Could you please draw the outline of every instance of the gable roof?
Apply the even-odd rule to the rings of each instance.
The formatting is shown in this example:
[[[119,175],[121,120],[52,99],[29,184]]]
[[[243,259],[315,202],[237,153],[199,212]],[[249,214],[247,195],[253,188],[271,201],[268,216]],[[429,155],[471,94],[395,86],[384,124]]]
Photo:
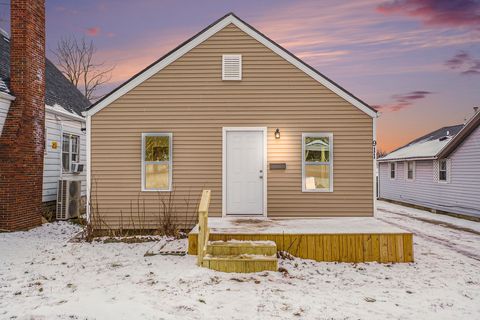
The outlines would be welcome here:
[[[447,157],[451,153],[480,125],[480,110],[464,125],[457,125],[445,127],[438,129],[412,141],[409,143],[395,150],[384,157],[378,159],[379,162],[388,161],[394,161],[418,159],[435,159]]]
[[[83,113],[91,103],[55,66],[50,60],[46,59],[45,64],[45,76],[46,80],[45,97],[45,104],[51,106],[61,106],[65,111],[81,116]],[[10,41],[8,37],[2,33],[0,36],[0,92],[7,93],[14,96],[16,94],[9,89],[10,73]]]
[[[473,131],[480,126],[480,110],[478,110],[474,116],[465,124],[460,132],[438,153],[437,158],[443,158],[448,157]]]
[[[246,33],[301,70],[317,81],[343,98],[371,117],[377,117],[377,111],[366,103],[361,100],[315,69],[301,60],[293,54],[264,35],[250,25],[239,18],[234,13],[230,13],[216,21],[156,61],[139,72],[89,107],[86,113],[88,117],[93,115],[149,78],[222,29],[228,25],[233,24]]]

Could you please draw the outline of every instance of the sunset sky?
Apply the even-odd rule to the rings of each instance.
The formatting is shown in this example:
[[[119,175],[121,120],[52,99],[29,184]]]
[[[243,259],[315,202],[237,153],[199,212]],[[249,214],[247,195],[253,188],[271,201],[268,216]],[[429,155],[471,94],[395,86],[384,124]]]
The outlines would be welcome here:
[[[91,0],[73,1],[61,1],[47,0],[47,50],[53,50],[61,37],[71,35],[92,39],[98,48],[98,60],[115,67],[111,83],[103,90],[108,91],[220,17],[231,11],[353,93],[381,111],[378,127],[378,142],[380,147],[388,151],[439,127],[461,123],[473,114],[472,106],[480,106],[480,1],[416,0],[375,1],[367,0],[345,1],[312,1],[260,0],[248,1],[194,0],[190,1],[176,0],[95,1]],[[8,1],[4,0],[0,6],[0,26],[8,31]],[[55,63],[52,53],[48,52],[48,57]]]

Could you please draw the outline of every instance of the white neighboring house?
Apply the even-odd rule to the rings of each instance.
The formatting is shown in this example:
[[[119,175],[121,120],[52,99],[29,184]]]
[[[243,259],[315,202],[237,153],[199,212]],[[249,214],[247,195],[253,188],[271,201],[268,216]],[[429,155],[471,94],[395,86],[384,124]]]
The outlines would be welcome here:
[[[86,165],[86,148],[85,119],[81,113],[91,104],[74,85],[68,81],[52,62],[46,59],[46,80],[45,101],[46,105],[45,126],[45,142],[43,190],[43,203],[56,201],[58,180],[62,178],[78,179],[82,181],[82,197],[86,196],[86,169],[79,173],[72,173],[74,163]],[[8,84],[10,72],[10,45],[8,35],[0,29],[0,87],[0,136],[11,103],[15,98],[14,93],[10,91]]]
[[[401,202],[429,208],[436,211],[471,216],[480,217],[480,111],[476,111],[475,115],[465,124],[441,128],[417,139],[378,160],[379,178],[379,198]]]

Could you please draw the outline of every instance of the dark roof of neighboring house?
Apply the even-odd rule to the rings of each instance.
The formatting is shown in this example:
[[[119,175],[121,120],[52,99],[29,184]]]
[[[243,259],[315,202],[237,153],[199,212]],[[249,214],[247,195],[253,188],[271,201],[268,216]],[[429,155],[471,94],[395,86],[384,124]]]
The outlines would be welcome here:
[[[399,148],[391,152],[387,155],[379,159],[379,161],[389,161],[415,159],[428,158],[445,158],[459,146],[464,140],[471,133],[480,125],[480,110],[465,124],[443,127],[418,138]]]
[[[475,114],[463,127],[455,136],[450,143],[449,143],[439,152],[438,157],[440,158],[444,158],[449,156],[474,130],[480,126],[480,110],[477,110]]]
[[[280,49],[288,55],[290,56],[321,77],[325,79],[329,82],[348,95],[362,104],[375,113],[378,113],[378,111],[363,101],[317,70],[296,56],[291,52],[272,40],[252,26],[240,18],[232,12],[225,15],[214,22],[164,55],[139,72],[128,79],[113,90],[101,98],[87,108],[89,110],[100,104],[110,96],[139,76],[174,53],[175,52],[201,35],[214,26],[229,16],[233,16],[244,24]]]
[[[80,115],[86,110],[91,103],[56,67],[50,60],[46,59],[45,75],[46,79],[45,103],[50,106],[59,105],[68,112]],[[10,41],[4,34],[0,34],[0,92],[5,92],[15,96],[15,93],[9,90],[10,70]]]
[[[444,127],[441,128],[429,133],[414,140],[402,147],[401,148],[412,145],[421,141],[430,141],[439,139],[443,137],[452,136],[454,136],[465,126],[462,124],[458,125],[456,125]]]

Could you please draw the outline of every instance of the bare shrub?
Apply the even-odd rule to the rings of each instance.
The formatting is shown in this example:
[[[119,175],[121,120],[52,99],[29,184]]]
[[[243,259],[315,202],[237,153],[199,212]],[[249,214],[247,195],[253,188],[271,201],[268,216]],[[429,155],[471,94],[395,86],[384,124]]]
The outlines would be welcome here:
[[[99,207],[97,191],[97,181],[93,179],[93,187],[90,194],[90,201],[88,204],[90,211],[90,217],[84,228],[84,239],[91,242],[95,236],[122,237],[136,235],[149,235],[153,234],[177,237],[181,237],[185,235],[184,231],[194,226],[198,218],[197,210],[201,195],[194,199],[195,205],[193,203],[190,189],[187,195],[183,198],[183,208],[177,208],[177,204],[182,203],[176,200],[177,196],[175,187],[172,192],[158,192],[155,199],[147,199],[139,192],[136,199],[130,200],[129,211],[126,217],[123,210],[120,210],[120,215],[118,223],[113,226],[109,225],[105,219]],[[147,215],[147,203],[153,204],[156,210],[151,210]],[[184,224],[178,222],[183,210],[184,212]]]

